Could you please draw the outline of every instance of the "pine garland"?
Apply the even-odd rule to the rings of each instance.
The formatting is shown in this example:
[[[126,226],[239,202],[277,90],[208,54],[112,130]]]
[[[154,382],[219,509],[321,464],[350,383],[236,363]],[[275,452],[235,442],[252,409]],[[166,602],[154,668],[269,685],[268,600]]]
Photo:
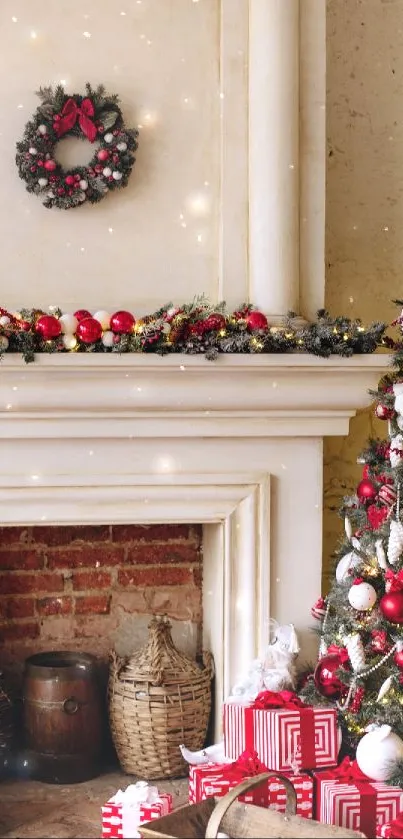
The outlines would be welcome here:
[[[161,355],[176,353],[196,355],[203,354],[208,360],[215,360],[221,354],[257,354],[304,353],[324,358],[334,355],[348,357],[357,354],[372,353],[379,347],[388,347],[390,339],[385,336],[386,324],[377,322],[364,329],[360,320],[351,320],[347,318],[333,318],[324,310],[319,310],[316,322],[301,326],[290,312],[281,325],[270,326],[265,316],[248,303],[231,313],[227,312],[225,303],[211,304],[202,296],[190,303],[176,307],[170,302],[152,314],[142,317],[136,323],[130,313],[125,313],[133,322],[125,332],[111,332],[108,327],[94,342],[81,340],[78,328],[68,347],[61,328],[55,324],[56,337],[44,335],[37,323],[45,316],[58,321],[63,313],[58,307],[51,307],[51,314],[40,309],[23,309],[16,313],[10,313],[5,309],[0,309],[0,354],[17,352],[22,354],[26,362],[33,361],[37,353],[77,352],[120,353],[153,353]]]

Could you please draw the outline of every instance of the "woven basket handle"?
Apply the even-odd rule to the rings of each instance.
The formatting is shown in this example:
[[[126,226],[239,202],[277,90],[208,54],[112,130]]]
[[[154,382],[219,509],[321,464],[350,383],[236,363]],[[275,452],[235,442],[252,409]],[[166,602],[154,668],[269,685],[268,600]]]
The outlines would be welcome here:
[[[286,800],[285,821],[296,814],[297,799],[295,790],[288,778],[281,774],[276,772],[268,772],[252,778],[247,779],[227,793],[219,802],[216,806],[208,822],[205,835],[205,839],[216,839],[222,819],[229,808],[240,795],[259,786],[264,782],[273,777],[277,777],[286,788]]]

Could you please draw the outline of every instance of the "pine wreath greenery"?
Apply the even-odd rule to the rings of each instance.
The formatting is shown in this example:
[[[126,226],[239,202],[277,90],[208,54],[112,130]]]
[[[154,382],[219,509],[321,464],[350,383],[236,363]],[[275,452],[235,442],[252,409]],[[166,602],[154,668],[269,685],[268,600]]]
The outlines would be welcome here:
[[[62,86],[41,88],[37,93],[41,102],[32,118],[25,126],[23,139],[17,143],[16,161],[20,177],[25,182],[27,191],[42,197],[44,206],[48,208],[70,209],[89,203],[96,203],[103,199],[109,192],[126,186],[135,161],[134,152],[137,147],[138,130],[125,127],[117,95],[107,93],[102,84],[93,89],[87,82],[85,95],[77,94],[67,95]],[[95,145],[93,156],[87,166],[76,166],[65,170],[54,157],[55,148],[60,139],[71,136],[87,140]]]

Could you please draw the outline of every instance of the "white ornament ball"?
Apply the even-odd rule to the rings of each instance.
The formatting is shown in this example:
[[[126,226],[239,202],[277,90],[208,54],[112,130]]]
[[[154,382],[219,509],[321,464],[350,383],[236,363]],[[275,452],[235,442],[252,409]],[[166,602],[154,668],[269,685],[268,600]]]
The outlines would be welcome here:
[[[110,143],[113,142],[114,138],[114,135],[110,132],[109,132],[104,135],[104,140],[106,143]]]
[[[337,583],[340,583],[344,581],[349,577],[348,573],[350,569],[356,567],[360,560],[353,550],[344,555],[340,560],[337,565],[335,574]]]
[[[119,181],[122,179],[122,173],[118,171],[113,171],[113,176],[114,180]]]
[[[53,190],[49,190],[47,193],[47,197],[52,198],[56,197],[55,196],[55,192],[54,194]]]
[[[110,177],[112,173],[112,170],[109,168],[111,167],[105,167],[103,170],[103,175],[106,177]]]
[[[71,350],[75,348],[77,344],[77,340],[75,336],[72,334],[63,334],[63,339],[62,337],[64,347],[68,350]]]
[[[107,312],[103,310],[98,310],[93,316],[93,318],[99,322],[104,330],[108,330],[110,325],[111,315]]]
[[[0,335],[0,351],[6,351],[9,345],[9,341],[7,337],[2,335]]]
[[[40,124],[37,130],[39,134],[44,135],[47,133],[47,128],[45,124]]]
[[[38,185],[41,187],[46,187],[48,184],[48,179],[46,178],[39,178],[38,181]]]
[[[88,183],[87,180],[83,179],[82,178],[79,182],[79,185],[81,189],[85,191],[88,187]]]
[[[398,735],[394,733],[389,725],[383,725],[373,729],[362,738],[358,744],[356,754],[357,763],[361,771],[374,781],[386,781],[392,775],[395,763],[403,758],[403,742]]]
[[[86,199],[86,194],[85,192],[82,192],[78,193],[78,198],[80,202],[84,202]]]
[[[0,325],[2,326],[6,326],[11,322],[9,317],[5,315],[0,317]]]
[[[101,338],[102,343],[105,347],[109,348],[113,346],[114,344],[114,333],[111,331],[108,331],[104,332]]]
[[[375,589],[370,583],[362,582],[351,586],[348,595],[348,599],[351,606],[359,611],[365,611],[371,609],[374,605],[377,599],[377,595]]]
[[[36,155],[37,153],[37,149],[34,147],[30,147],[29,149],[29,153],[32,155]]]
[[[117,145],[117,149],[120,151],[124,151],[127,150],[127,143],[123,142],[119,142]]]
[[[62,329],[62,333],[69,335],[71,335],[75,332],[78,325],[78,321],[76,317],[72,314],[64,314],[60,316],[59,321]]]

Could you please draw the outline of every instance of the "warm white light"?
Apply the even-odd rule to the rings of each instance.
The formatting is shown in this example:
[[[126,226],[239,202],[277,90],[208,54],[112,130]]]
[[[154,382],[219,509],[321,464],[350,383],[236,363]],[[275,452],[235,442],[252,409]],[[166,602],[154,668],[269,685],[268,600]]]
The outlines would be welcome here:
[[[224,97],[224,93],[222,92],[221,91],[219,95],[222,100]]]
[[[126,12],[125,11],[121,11],[120,14],[122,16],[126,16]]]
[[[154,458],[151,464],[152,471],[157,473],[164,474],[171,473],[175,471],[175,461],[173,457],[169,455],[161,455]]]
[[[210,211],[210,200],[209,196],[200,192],[196,192],[189,195],[186,200],[187,210],[194,215],[200,217],[208,215]]]
[[[197,240],[199,243],[202,242],[202,235],[200,234],[197,235]]]
[[[81,247],[80,250],[82,252],[86,251],[85,250],[85,247]]]
[[[351,295],[349,298],[349,302],[352,304],[354,301],[354,299]]]
[[[23,104],[18,104],[17,107],[18,109],[22,109],[24,107]]]
[[[31,31],[30,35],[31,39],[35,40],[37,37],[37,33],[35,31]]]
[[[33,474],[32,473],[31,478],[33,481],[39,480],[39,475],[35,474]]]
[[[113,233],[113,229],[114,228],[110,227],[109,226],[108,231],[111,235]]]
[[[18,18],[14,16],[11,18],[13,23],[17,23],[18,22]]]
[[[389,232],[389,226],[384,226],[383,229],[383,231],[387,232],[388,230]]]
[[[152,43],[152,41],[151,40],[147,40],[147,45],[151,45]]]
[[[180,365],[180,368],[178,368],[182,371],[184,371],[186,369],[184,365]]]
[[[91,38],[91,33],[87,31],[84,31],[83,34],[84,37],[87,38]]]
[[[11,403],[7,403],[6,406],[6,410],[11,410],[13,406],[12,405]]]
[[[140,37],[140,39],[144,40],[146,38],[145,34],[141,34]]]

